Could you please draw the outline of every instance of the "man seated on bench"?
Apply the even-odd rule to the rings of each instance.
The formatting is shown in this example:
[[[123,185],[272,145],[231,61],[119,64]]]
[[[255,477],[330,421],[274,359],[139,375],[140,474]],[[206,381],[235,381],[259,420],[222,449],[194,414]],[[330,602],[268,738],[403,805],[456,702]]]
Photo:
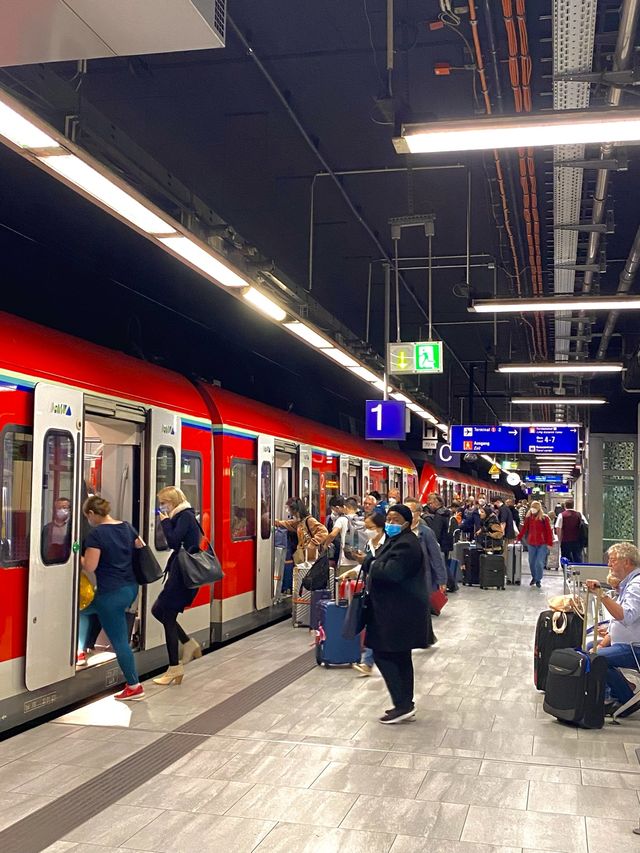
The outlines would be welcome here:
[[[620,668],[640,670],[640,666],[634,645],[640,646],[640,552],[636,546],[628,542],[615,544],[608,549],[608,564],[612,575],[619,580],[617,601],[607,597],[602,598],[602,604],[611,617],[608,634],[598,645],[598,653],[606,658],[608,666],[607,683],[614,705],[608,709],[611,714],[619,707],[630,701],[634,696],[634,689],[620,672]],[[636,701],[619,716],[627,716],[640,710],[640,690]],[[587,580],[586,584],[589,589],[593,590],[601,586],[598,580]]]

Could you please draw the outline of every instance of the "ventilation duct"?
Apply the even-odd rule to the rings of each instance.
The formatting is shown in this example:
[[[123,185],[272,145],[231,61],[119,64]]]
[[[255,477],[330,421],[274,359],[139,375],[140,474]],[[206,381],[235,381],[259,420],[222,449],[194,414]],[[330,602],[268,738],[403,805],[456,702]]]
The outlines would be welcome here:
[[[0,0],[2,23],[0,30],[0,67],[39,63],[217,48],[225,46],[226,0],[109,0],[103,3],[96,0]]]

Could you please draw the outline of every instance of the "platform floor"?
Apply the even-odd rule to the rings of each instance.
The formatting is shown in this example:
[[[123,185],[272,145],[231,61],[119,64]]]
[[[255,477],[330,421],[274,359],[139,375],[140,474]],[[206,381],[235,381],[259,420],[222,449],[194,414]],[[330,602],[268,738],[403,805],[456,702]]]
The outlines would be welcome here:
[[[640,837],[631,833],[639,820],[640,765],[635,750],[640,747],[640,716],[591,732],[563,726],[542,713],[542,696],[532,687],[532,641],[535,621],[548,596],[561,591],[559,577],[552,571],[539,591],[526,585],[501,592],[462,588],[435,622],[438,645],[415,653],[417,720],[388,728],[376,721],[390,702],[381,677],[359,678],[353,670],[315,668],[217,735],[203,739],[183,758],[51,846],[47,853],[110,853],[127,850],[173,853],[336,851],[343,853],[498,853],[640,851]],[[123,706],[107,698],[0,744],[0,831],[89,780],[210,707],[308,650],[309,632],[282,623],[191,663],[181,687],[159,688],[149,685],[147,702]]]

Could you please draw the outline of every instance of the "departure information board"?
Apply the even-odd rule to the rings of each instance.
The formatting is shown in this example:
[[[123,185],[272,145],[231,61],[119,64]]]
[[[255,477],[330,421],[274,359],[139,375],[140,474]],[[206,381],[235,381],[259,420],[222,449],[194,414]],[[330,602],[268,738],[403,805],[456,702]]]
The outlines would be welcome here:
[[[553,483],[556,484],[560,484],[564,481],[562,475],[548,474],[532,474],[525,477],[526,482],[542,483],[547,484]]]
[[[523,427],[464,425],[452,425],[451,430],[451,451],[460,453],[475,452],[491,454],[514,453],[531,453],[547,455],[564,455],[577,454],[579,447],[579,428],[561,425],[543,427],[539,426]]]

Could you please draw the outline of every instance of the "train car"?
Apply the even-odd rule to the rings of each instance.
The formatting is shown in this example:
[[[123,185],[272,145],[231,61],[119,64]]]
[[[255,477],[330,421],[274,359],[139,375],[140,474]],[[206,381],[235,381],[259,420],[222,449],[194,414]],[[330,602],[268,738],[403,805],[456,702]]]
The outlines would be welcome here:
[[[502,497],[503,500],[514,497],[514,492],[497,484],[488,483],[453,469],[435,466],[430,463],[424,463],[420,477],[419,494],[420,500],[425,503],[429,494],[440,493],[447,507],[457,494],[463,500],[469,496],[477,497],[483,496],[489,500],[493,500],[497,497]]]
[[[205,383],[194,383],[175,373],[0,312],[0,401],[0,733],[122,683],[122,675],[110,651],[90,659],[88,667],[76,668],[80,555],[86,527],[80,508],[87,495],[98,492],[111,501],[114,516],[133,523],[164,566],[169,554],[157,517],[156,493],[166,485],[178,484],[187,495],[221,559],[226,576],[214,589],[202,588],[182,619],[186,630],[206,647],[288,614],[291,597],[282,594],[276,562],[273,521],[284,516],[287,497],[298,494],[310,502],[314,514],[323,519],[330,496],[398,487],[403,495],[414,494],[418,485],[416,468],[406,455],[254,402]],[[141,675],[167,663],[162,626],[150,615],[161,586],[159,582],[142,588],[131,614],[131,640]]]

